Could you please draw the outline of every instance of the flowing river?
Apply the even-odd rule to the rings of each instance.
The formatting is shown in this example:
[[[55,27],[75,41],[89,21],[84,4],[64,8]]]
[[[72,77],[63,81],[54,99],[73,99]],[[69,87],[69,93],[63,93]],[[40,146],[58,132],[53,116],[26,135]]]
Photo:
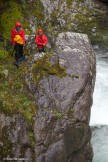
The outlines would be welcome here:
[[[96,83],[94,93],[93,99],[94,98],[91,114],[91,118],[90,125],[91,125],[93,134],[92,135],[92,142],[94,153],[94,155],[93,162],[108,162],[108,52],[102,51],[95,51],[97,60],[97,70]]]

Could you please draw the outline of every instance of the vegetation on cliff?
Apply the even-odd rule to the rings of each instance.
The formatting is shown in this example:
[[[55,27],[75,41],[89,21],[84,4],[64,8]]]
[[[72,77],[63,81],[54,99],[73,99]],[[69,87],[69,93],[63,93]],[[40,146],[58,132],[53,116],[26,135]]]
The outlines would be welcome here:
[[[84,33],[88,35],[93,45],[97,44],[101,47],[108,47],[108,16],[107,18],[108,13],[107,6],[104,5],[99,2],[85,2],[85,0],[78,0],[76,1],[72,0],[67,0],[65,3],[64,0],[61,4],[61,5],[56,6],[56,9],[52,10],[52,12],[50,15],[50,21],[48,17],[47,21],[48,31],[53,33],[53,36],[55,33],[55,36],[59,33],[61,32],[72,31],[80,33]]]
[[[0,2],[0,31],[3,37],[3,43],[1,40],[0,47],[0,97],[1,95],[0,102],[0,113],[8,116],[12,116],[16,114],[21,114],[28,123],[31,129],[28,131],[28,135],[31,141],[31,144],[34,149],[34,143],[35,143],[33,127],[34,125],[34,117],[37,111],[37,106],[35,103],[33,94],[30,91],[25,81],[25,74],[28,72],[27,65],[31,60],[31,55],[28,59],[28,62],[23,62],[18,70],[13,66],[14,58],[11,56],[13,48],[10,44],[9,46],[10,38],[10,33],[12,28],[13,28],[16,21],[21,21],[23,28],[25,28],[26,34],[32,34],[32,27],[30,23],[32,22],[36,28],[42,27],[48,35],[50,33],[52,38],[56,38],[57,34],[61,32],[68,31],[72,31],[84,33],[88,34],[93,44],[99,44],[104,47],[108,46],[108,36],[107,38],[108,27],[107,14],[104,14],[104,20],[101,10],[92,10],[84,4],[85,0],[78,0],[76,4],[74,0],[69,0],[65,1],[66,7],[65,6],[66,11],[61,10],[60,6],[57,7],[57,9],[53,10],[50,17],[46,18],[44,12],[44,7],[41,1],[37,0],[26,3],[26,0],[9,0],[5,2],[3,1]],[[58,62],[51,64],[50,60],[51,56],[48,52],[44,57],[39,59],[34,63],[32,71],[32,80],[38,83],[43,77],[47,77],[49,75],[55,75],[58,77],[63,77],[67,74],[65,68],[61,67]],[[7,140],[9,136],[5,133],[3,137],[4,144],[2,156],[6,156],[6,155],[10,154],[9,150],[11,143]],[[59,119],[63,115],[58,111],[56,115]],[[29,55],[27,49],[25,49],[25,55]],[[70,110],[69,115],[70,115],[72,111],[74,110]],[[7,131],[4,128],[3,133]]]

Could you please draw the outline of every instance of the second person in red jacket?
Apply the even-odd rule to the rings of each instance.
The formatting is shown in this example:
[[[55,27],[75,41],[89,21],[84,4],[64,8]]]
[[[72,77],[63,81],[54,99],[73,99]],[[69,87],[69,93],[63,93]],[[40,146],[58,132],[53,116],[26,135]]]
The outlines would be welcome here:
[[[45,47],[48,42],[48,40],[45,34],[43,32],[41,28],[40,30],[39,28],[38,33],[36,37],[36,41],[37,47],[39,52],[45,52]]]

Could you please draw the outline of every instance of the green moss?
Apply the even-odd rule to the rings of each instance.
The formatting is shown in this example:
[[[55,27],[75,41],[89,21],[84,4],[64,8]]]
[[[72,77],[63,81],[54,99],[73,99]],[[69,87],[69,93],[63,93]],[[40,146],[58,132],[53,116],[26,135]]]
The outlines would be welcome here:
[[[6,11],[2,13],[0,21],[0,29],[2,32],[5,38],[10,39],[10,37],[11,29],[13,28],[16,21],[20,21],[20,20],[22,16],[21,10],[20,9],[17,3],[12,1],[11,1],[8,3],[3,4],[6,5]]]
[[[61,78],[65,76],[66,76],[66,69],[60,66],[58,61],[57,63],[53,64],[50,69],[49,68],[48,74],[53,75],[55,75]]]
[[[4,61],[9,58],[8,52],[4,49],[0,49],[0,61]]]
[[[66,69],[60,66],[59,63],[60,62],[57,62],[52,65],[51,66],[50,59],[52,55],[48,54],[45,54],[43,57],[43,58],[38,59],[34,65],[32,69],[32,76],[33,82],[34,80],[37,84],[43,77],[46,77],[50,75],[54,75],[62,78],[62,77],[66,76]]]
[[[66,2],[68,9],[72,9],[72,3],[76,1],[73,0],[66,0]],[[77,6],[83,2],[85,2],[85,0],[77,0]]]
[[[62,117],[62,113],[60,112],[56,112],[55,114],[58,119],[60,119]]]
[[[1,2],[0,5],[0,9],[2,10],[0,20],[0,30],[3,35],[7,40],[11,40],[11,31],[17,21],[20,21],[22,25],[23,28],[26,29],[25,32],[25,34],[32,34],[32,30],[29,24],[30,22],[28,21],[32,18],[31,17],[34,19],[34,23],[36,23],[36,27],[38,28],[43,26],[44,29],[43,23],[44,17],[44,8],[43,4],[40,0],[34,1],[32,1],[28,3],[27,4],[25,0],[21,0],[20,2],[16,0],[11,0],[6,2]]]
[[[33,129],[32,129],[28,131],[28,135],[30,142],[31,147],[34,148],[36,143],[35,139],[35,135]]]
[[[21,2],[21,7],[24,11],[25,10],[27,5],[26,4],[26,0],[20,0]]]
[[[66,0],[67,7],[70,8],[71,8],[72,2],[73,4],[74,0]]]
[[[36,106],[33,101],[33,99],[27,97],[27,94],[23,92],[20,92],[19,86],[18,89],[11,89],[12,92],[9,92],[9,88],[10,86],[9,84],[7,88],[5,84],[5,90],[3,89],[4,87],[2,89],[0,93],[1,95],[1,103],[3,108],[0,111],[6,114],[11,116],[11,115],[19,113],[23,115],[27,121],[32,123],[33,119],[33,117],[36,113]],[[12,97],[13,96],[15,97]]]
[[[23,12],[26,18],[26,15],[30,17],[35,16],[35,17],[37,20],[38,21],[44,20],[44,15],[43,11],[44,11],[43,3],[39,0],[35,1],[33,1],[29,2],[26,6],[28,7],[26,7],[26,11]]]
[[[5,76],[3,72],[1,70],[0,72],[0,79],[4,79]]]
[[[23,17],[24,18],[20,20],[21,23],[23,28],[25,29],[25,34],[28,35],[32,34],[32,30],[29,26],[29,21]]]
[[[67,113],[68,118],[71,119],[74,117],[74,113],[73,115],[74,111],[74,108],[72,107],[71,109],[70,107]]]
[[[59,10],[57,10],[59,9],[55,10],[51,13],[51,17],[55,19],[56,18],[57,18],[59,14]]]
[[[1,114],[2,112],[9,116],[11,116],[18,113],[22,114],[28,122],[33,123],[33,116],[36,114],[37,108],[34,102],[34,98],[30,91],[29,91],[28,87],[25,82],[24,80],[25,72],[22,70],[26,68],[26,64],[22,63],[21,67],[22,69],[21,71],[20,67],[18,70],[12,65],[14,60],[11,56],[10,58],[9,55],[7,52],[3,52],[6,50],[2,49],[2,53],[1,51],[0,56],[1,61],[0,64],[0,101],[0,110]],[[6,79],[3,71],[4,69],[8,70],[8,76]],[[5,77],[5,81],[4,79]]]
[[[2,133],[1,131],[2,135],[1,138],[3,142],[3,144],[0,155],[0,159],[3,160],[3,158],[7,158],[5,157],[10,156],[12,155],[11,150],[12,143],[8,140],[8,134],[7,130],[8,130],[6,126],[4,128],[3,126]]]

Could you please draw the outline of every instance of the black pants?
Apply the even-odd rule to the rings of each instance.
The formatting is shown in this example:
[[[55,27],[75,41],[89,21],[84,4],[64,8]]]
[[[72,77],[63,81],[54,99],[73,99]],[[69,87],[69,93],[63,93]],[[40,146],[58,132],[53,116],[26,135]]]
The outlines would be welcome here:
[[[23,45],[21,45],[17,43],[14,48],[15,48],[15,58],[17,62],[23,55]]]
[[[38,48],[39,53],[44,52],[45,52],[45,48],[44,47],[42,48]]]

